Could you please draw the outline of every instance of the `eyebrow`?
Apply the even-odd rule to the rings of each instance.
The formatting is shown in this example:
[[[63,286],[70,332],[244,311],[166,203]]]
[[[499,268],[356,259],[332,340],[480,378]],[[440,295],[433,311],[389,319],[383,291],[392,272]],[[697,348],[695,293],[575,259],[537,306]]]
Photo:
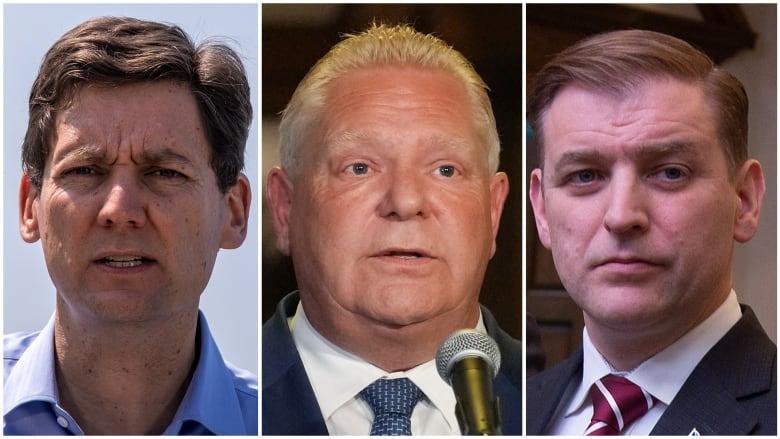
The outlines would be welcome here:
[[[628,153],[630,158],[654,159],[670,156],[684,156],[693,157],[697,155],[698,151],[692,143],[683,141],[679,142],[672,142],[650,143],[640,145],[631,149]],[[574,164],[589,163],[600,163],[608,160],[605,154],[596,148],[586,148],[577,150],[567,151],[561,155],[560,159],[555,164],[554,171],[558,173],[562,172],[565,168]]]
[[[182,165],[191,165],[192,161],[187,157],[167,147],[164,147],[157,150],[152,150],[144,149],[140,154],[139,161],[133,160],[134,163],[176,163]],[[84,144],[68,150],[54,162],[55,165],[61,163],[66,160],[72,159],[77,161],[82,160],[92,163],[98,163],[104,160],[105,154],[105,149],[101,147],[90,144]]]

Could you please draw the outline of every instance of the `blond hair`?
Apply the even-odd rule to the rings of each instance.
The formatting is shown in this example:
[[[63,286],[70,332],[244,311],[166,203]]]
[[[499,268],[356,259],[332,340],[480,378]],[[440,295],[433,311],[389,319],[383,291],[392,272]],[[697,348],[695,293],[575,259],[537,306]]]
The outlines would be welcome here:
[[[470,99],[475,124],[484,142],[488,157],[488,168],[495,173],[498,168],[500,147],[494,115],[487,93],[488,87],[465,57],[442,40],[432,35],[420,33],[408,25],[389,25],[372,23],[368,29],[358,34],[348,34],[315,64],[299,84],[282,115],[280,127],[280,151],[282,167],[294,175],[298,164],[296,158],[298,149],[317,133],[329,84],[336,79],[352,71],[367,67],[387,65],[398,66],[415,66],[425,69],[440,70],[454,75],[464,86]]]

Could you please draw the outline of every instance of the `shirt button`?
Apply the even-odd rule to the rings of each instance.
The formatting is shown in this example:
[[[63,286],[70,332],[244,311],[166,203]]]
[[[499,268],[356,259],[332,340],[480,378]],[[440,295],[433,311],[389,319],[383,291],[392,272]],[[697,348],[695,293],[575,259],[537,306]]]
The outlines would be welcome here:
[[[68,428],[69,424],[68,420],[64,417],[62,416],[58,416],[57,419],[57,423],[63,428]]]

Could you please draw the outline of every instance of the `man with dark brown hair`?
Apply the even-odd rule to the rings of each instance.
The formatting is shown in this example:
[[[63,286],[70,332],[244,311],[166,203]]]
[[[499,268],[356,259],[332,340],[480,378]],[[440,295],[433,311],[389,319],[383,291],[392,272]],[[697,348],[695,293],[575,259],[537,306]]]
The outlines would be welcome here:
[[[257,378],[224,362],[199,307],[200,296],[207,284],[219,249],[240,247],[246,236],[251,193],[248,178],[242,174],[244,150],[252,115],[247,78],[238,54],[224,44],[208,43],[198,46],[177,26],[126,18],[108,17],[87,21],[63,35],[46,54],[30,95],[30,119],[23,146],[24,173],[20,185],[20,231],[25,242],[41,241],[47,266],[57,292],[55,314],[41,332],[5,336],[4,434],[50,435],[67,434],[257,434]]]

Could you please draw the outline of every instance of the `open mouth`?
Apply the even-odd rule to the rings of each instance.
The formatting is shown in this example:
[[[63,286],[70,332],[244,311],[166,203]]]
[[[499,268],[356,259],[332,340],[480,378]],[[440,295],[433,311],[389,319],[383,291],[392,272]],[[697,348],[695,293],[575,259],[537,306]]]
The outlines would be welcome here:
[[[416,259],[425,257],[429,256],[419,251],[405,250],[388,250],[388,251],[381,253],[380,256],[387,257],[391,257],[403,259]]]
[[[153,260],[139,256],[114,256],[112,257],[105,257],[100,259],[100,263],[116,268],[128,268],[137,267],[146,263],[152,262]]]

